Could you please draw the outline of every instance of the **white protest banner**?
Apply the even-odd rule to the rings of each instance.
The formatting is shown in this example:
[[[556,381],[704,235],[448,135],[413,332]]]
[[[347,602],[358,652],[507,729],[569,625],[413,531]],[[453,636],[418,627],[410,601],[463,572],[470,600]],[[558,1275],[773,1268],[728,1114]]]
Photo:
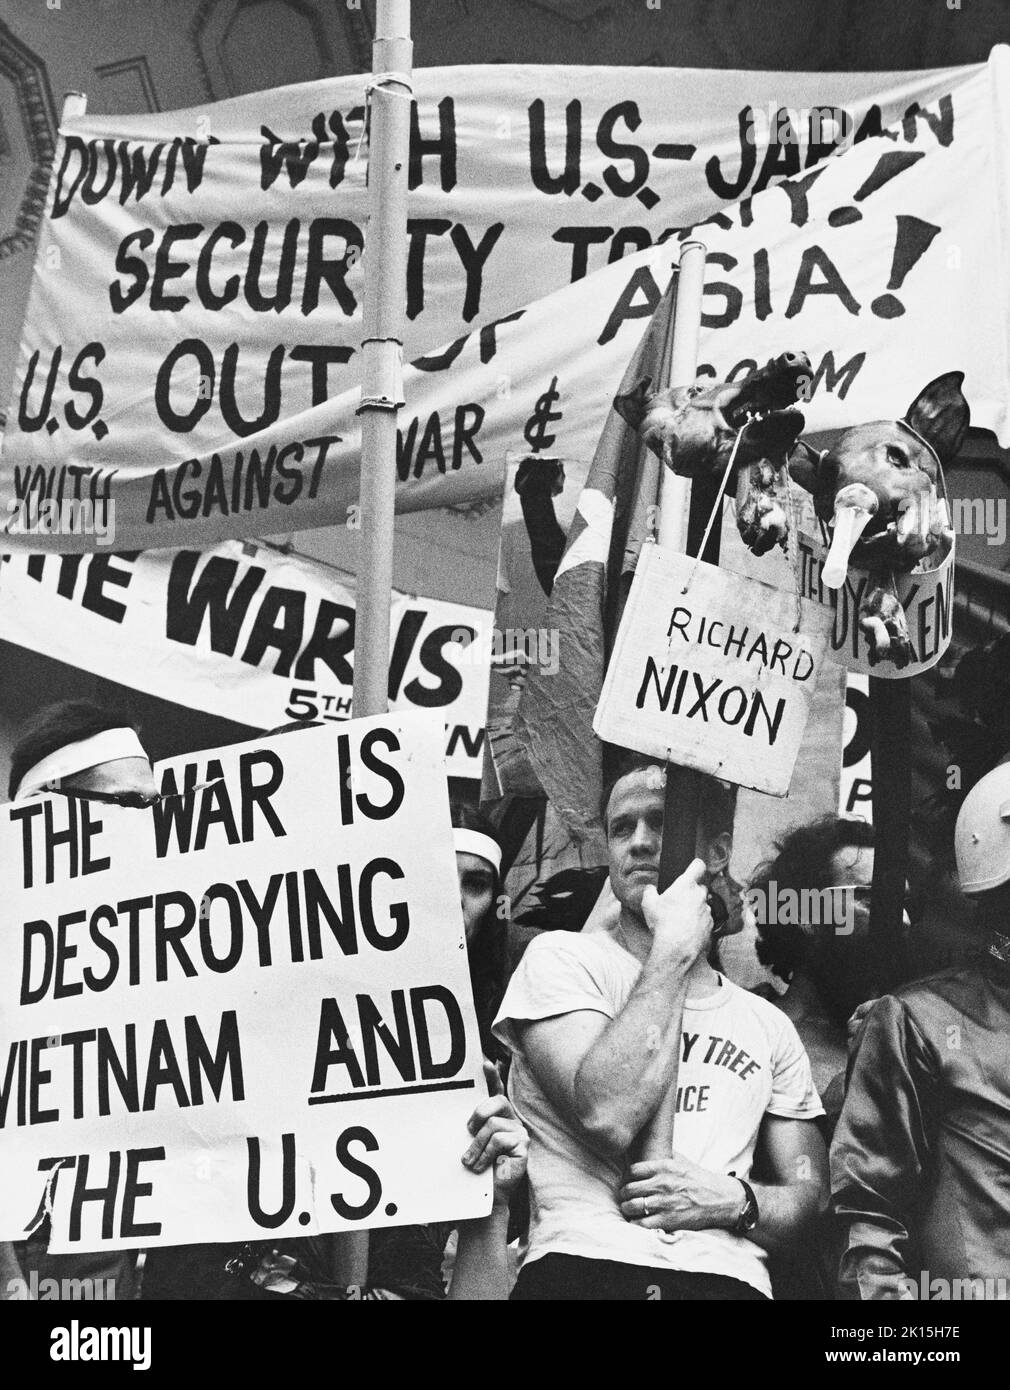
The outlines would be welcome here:
[[[427,714],[392,715],[174,759],[160,769],[166,801],[146,812],[56,796],[12,804],[0,809],[0,1079],[3,1182],[0,1186],[0,1239],[19,1238],[50,1209],[55,1251],[250,1239],[474,1217],[490,1210],[491,1183],[462,1167],[469,1114],[486,1093],[464,941],[438,720]]]
[[[980,70],[980,65],[920,72],[844,74],[502,64],[416,70],[410,178],[407,356],[506,314],[603,265],[790,175],[887,126],[917,104],[933,104]],[[260,355],[262,369],[279,338],[313,350],[333,395],[357,378],[360,278],[344,259],[365,242],[367,138],[363,129],[365,76],[357,74],[267,91],[178,111],[76,118],[63,126],[30,320],[43,342],[45,318],[67,354],[83,344],[75,308],[80,302],[112,355],[113,283],[132,301],[119,309],[124,324],[143,316],[148,330],[160,320],[223,349],[242,314],[240,374],[249,371],[249,354]],[[314,368],[312,358],[288,352],[284,365],[285,413],[303,408]],[[141,371],[136,358],[109,358],[109,379]]]
[[[850,564],[843,585],[835,592],[822,583],[822,570],[829,548],[815,537],[801,534],[797,537],[799,592],[832,614],[832,625],[827,654],[829,659],[854,672],[886,679],[906,679],[935,667],[950,645],[954,612],[954,548],[936,568],[922,572],[894,573],[895,591],[905,611],[911,648],[909,663],[901,668],[887,660],[871,665],[868,654],[869,642],[859,626],[859,609],[870,580],[868,573]]]
[[[798,601],[791,595],[651,543],[643,547],[606,676],[593,727],[601,739],[776,796],[787,795],[827,639],[827,618],[814,604],[802,603],[800,630],[796,631]]]
[[[86,557],[12,554],[4,565],[0,585],[0,638],[160,698],[269,730],[293,720],[342,720],[350,718],[356,595],[330,569],[303,557],[281,554],[265,546],[226,541],[209,552],[95,553]],[[389,693],[392,708],[436,710],[445,722],[444,748],[449,776],[480,778],[489,681],[492,614],[480,608],[397,594],[392,603]]]
[[[632,95],[616,104],[591,70],[570,70],[550,91],[522,88],[556,70],[532,69],[519,82],[523,97],[510,126],[509,105],[479,104],[465,128],[449,96],[420,105],[401,431],[399,509],[439,506],[494,495],[508,448],[553,449],[567,457],[590,457],[622,368],[669,278],[675,247],[655,245],[542,299],[535,296],[599,261],[587,258],[597,242],[611,254],[667,233],[714,205],[706,180],[722,180],[726,197],[753,194],[705,230],[712,252],[702,348],[707,368],[726,374],[792,344],[811,351],[822,420],[849,416],[881,396],[895,357],[909,376],[910,343],[930,357],[957,354],[975,415],[1001,423],[1006,375],[995,281],[1003,276],[998,181],[1007,154],[994,91],[1007,53],[957,82],[926,74],[922,101],[887,136],[871,136],[808,169],[798,145],[767,138],[760,170],[742,129],[759,133],[748,82],[738,73],[730,126],[720,117],[717,147],[705,160],[652,121],[671,107],[668,71],[634,70]],[[39,500],[115,500],[118,544],[145,549],[343,522],[356,496],[360,433],[355,413],[363,236],[351,186],[359,190],[364,164],[351,158],[358,124],[334,105],[330,83],[292,89],[194,111],[129,119],[87,119],[67,128],[48,202],[0,474],[7,544],[25,549],[91,549],[95,536],[32,524]],[[506,221],[488,222],[486,181],[499,151],[513,172],[493,192],[496,212],[505,203]],[[704,205],[651,202],[656,190],[679,188],[684,166]],[[979,334],[949,339],[954,305]],[[825,95],[832,79],[810,76],[806,91]],[[476,221],[446,200],[471,197]]]

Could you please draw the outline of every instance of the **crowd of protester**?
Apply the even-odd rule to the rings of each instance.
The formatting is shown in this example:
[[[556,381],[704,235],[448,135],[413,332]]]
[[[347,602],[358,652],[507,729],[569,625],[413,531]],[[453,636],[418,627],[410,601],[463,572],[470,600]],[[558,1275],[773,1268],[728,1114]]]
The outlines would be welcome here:
[[[488,1217],[451,1226],[393,1227],[370,1232],[367,1280],[351,1287],[340,1278],[339,1236],[51,1256],[45,1215],[21,1243],[0,1245],[0,1297],[24,1297],[31,1278],[113,1280],[117,1298],[274,1300],[301,1299],[731,1300],[918,1297],[923,1278],[968,1281],[966,1296],[993,1296],[985,1281],[1010,1281],[1010,1227],[1004,1218],[1010,1123],[1005,1041],[1010,1025],[1010,760],[983,776],[967,796],[958,817],[954,847],[964,901],[977,918],[978,957],[877,997],[868,950],[874,846],[870,825],[833,816],[792,830],[743,891],[728,877],[733,804],[713,781],[703,796],[695,860],[671,886],[657,891],[665,805],[664,768],[636,756],[622,764],[606,789],[601,810],[609,857],[607,886],[584,929],[524,933],[517,961],[502,884],[502,852],[493,826],[471,807],[453,803],[452,817],[466,946],[489,1093],[472,1112],[459,1160],[474,1172],[493,1171],[493,1207]],[[124,714],[80,701],[46,708],[25,730],[12,758],[11,798],[52,792],[145,808],[159,793],[140,734]],[[648,1134],[668,1093],[676,1094],[672,1149],[657,1156]]]

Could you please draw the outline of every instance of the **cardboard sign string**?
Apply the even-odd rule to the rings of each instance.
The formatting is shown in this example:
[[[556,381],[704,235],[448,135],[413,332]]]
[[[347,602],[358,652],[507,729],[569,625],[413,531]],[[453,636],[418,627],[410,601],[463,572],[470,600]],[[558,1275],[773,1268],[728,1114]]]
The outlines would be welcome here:
[[[718,488],[703,536],[695,557],[695,563],[690,572],[682,590],[683,595],[687,593],[695,576],[698,564],[705,551],[716,516],[721,514],[722,499],[729,478],[731,474],[742,437],[750,421],[746,421],[739,428],[733,443],[728,461]]]

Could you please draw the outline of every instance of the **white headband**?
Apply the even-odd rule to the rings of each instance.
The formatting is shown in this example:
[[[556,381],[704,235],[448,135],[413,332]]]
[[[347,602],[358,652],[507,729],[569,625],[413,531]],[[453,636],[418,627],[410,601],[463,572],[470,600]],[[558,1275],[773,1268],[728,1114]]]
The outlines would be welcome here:
[[[44,792],[51,787],[59,785],[64,779],[104,763],[126,758],[138,757],[148,760],[148,755],[133,728],[120,727],[103,731],[89,738],[66,745],[43,758],[27,771],[20,781],[14,796],[14,801]]]
[[[454,847],[457,853],[470,853],[489,862],[496,872],[500,872],[502,855],[501,847],[489,836],[480,832],[462,828],[453,828]]]

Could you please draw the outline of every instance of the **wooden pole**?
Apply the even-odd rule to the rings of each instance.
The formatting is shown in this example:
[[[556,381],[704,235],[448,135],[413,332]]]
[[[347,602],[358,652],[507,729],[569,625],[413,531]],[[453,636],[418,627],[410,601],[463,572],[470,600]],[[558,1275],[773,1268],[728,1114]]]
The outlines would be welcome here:
[[[361,540],[357,585],[352,712],[355,717],[385,714],[388,707],[388,673],[393,562],[397,415],[402,393],[402,348],[407,256],[407,194],[412,86],[412,50],[409,0],[377,0],[370,106],[368,177],[368,225],[364,258],[364,331],[362,348],[360,506]],[[333,1239],[331,1266],[333,1281],[348,1287],[367,1282],[368,1232],[355,1232]]]
[[[871,759],[874,856],[868,948],[869,966],[867,986],[875,995],[892,989],[908,978],[908,960],[903,928],[903,912],[909,860],[909,835],[911,800],[911,679],[885,679],[869,677],[869,698],[871,717]]]
[[[697,771],[668,764],[666,770],[664,829],[657,889],[661,892],[683,872],[695,857],[698,818],[702,779]],[[687,241],[682,248],[679,273],[671,355],[670,385],[691,386],[696,376],[706,256],[706,247],[698,241]],[[687,549],[692,502],[703,498],[692,498],[692,482],[664,468],[661,476],[658,542],[681,553]],[[672,1086],[644,1132],[641,1150],[644,1159],[668,1158],[672,1149],[677,1086]],[[718,545],[718,531],[714,528],[713,538]]]

